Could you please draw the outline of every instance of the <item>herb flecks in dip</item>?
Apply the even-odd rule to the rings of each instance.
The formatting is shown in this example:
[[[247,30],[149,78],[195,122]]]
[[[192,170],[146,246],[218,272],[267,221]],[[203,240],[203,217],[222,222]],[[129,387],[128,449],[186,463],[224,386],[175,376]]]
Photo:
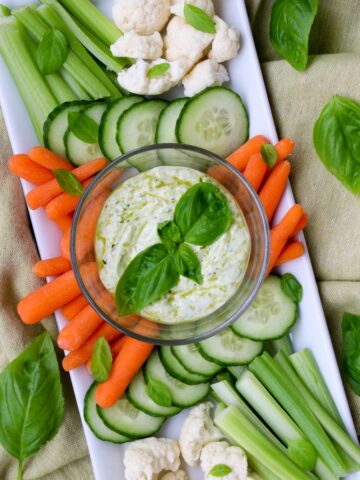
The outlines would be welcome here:
[[[170,324],[194,320],[212,313],[227,301],[235,292],[240,285],[246,270],[250,249],[250,235],[240,207],[230,193],[209,176],[191,168],[179,167],[161,166],[130,178],[120,185],[111,195],[106,202],[98,222],[95,243],[95,248],[101,280],[109,291],[114,294],[120,277],[134,257],[147,248],[159,242],[158,225],[173,218],[175,208],[179,200],[188,189],[199,182],[209,182],[219,187],[228,202],[232,213],[232,223],[229,229],[213,244],[203,247],[192,245],[201,263],[202,284],[181,275],[179,282],[168,294],[141,310],[141,315],[157,322]]]

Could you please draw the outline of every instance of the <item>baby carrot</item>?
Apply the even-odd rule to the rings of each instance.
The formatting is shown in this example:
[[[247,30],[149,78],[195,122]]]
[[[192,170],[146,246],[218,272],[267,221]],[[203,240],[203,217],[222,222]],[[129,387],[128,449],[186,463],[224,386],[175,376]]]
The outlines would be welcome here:
[[[28,155],[32,161],[50,170],[61,169],[65,170],[69,170],[69,171],[74,169],[74,165],[58,155],[44,147],[40,146],[35,146],[29,150]]]
[[[44,278],[50,276],[56,276],[66,272],[71,269],[71,262],[67,259],[63,257],[59,256],[60,257],[56,257],[44,260],[41,260],[35,263],[33,267],[33,273],[39,277]]]
[[[111,342],[116,339],[122,336],[122,333],[114,328],[104,321],[101,325],[86,342],[81,345],[80,348],[70,352],[62,361],[62,365],[65,371],[70,371],[86,363],[91,357],[94,345],[97,339],[103,337],[109,342]]]
[[[72,269],[47,284],[34,291],[20,301],[17,307],[18,314],[24,323],[29,324],[33,324],[38,322],[62,307],[78,296],[81,292]]]
[[[304,213],[294,231],[292,234],[292,236],[296,236],[297,235],[307,226],[308,220],[308,214],[306,213]]]
[[[56,179],[54,179],[35,188],[26,195],[26,200],[28,205],[31,209],[35,209],[46,206],[52,199],[63,192],[63,191]],[[74,169],[71,173],[81,182],[86,180],[100,171],[106,166],[107,162],[104,158],[100,158],[94,160]]]
[[[11,156],[8,163],[8,167],[10,171],[17,176],[35,185],[40,185],[49,181],[54,178],[54,175],[47,169],[37,164],[30,159],[27,155],[23,154],[16,154]]]
[[[108,380],[97,387],[96,392],[96,403],[103,408],[108,408],[115,404],[117,400],[121,397],[135,375],[147,359],[154,347],[154,345],[137,340],[133,338],[127,337],[121,350],[114,361]]]
[[[276,262],[275,261],[275,266],[278,266],[282,264],[293,260],[300,257],[304,254],[304,247],[302,243],[297,241],[286,244],[285,246],[281,252]]]
[[[64,232],[70,228],[72,224],[72,215],[65,215],[63,216],[53,220],[55,222],[62,232]]]
[[[64,232],[60,244],[60,248],[61,254],[64,258],[69,260],[69,262],[71,257],[70,254],[70,243],[71,227]]]
[[[291,236],[304,212],[301,205],[297,204],[292,207],[289,210],[278,224],[270,230],[270,256],[269,260],[267,273],[269,274],[274,266],[280,254],[288,240]]]
[[[288,138],[284,138],[279,141],[275,146],[276,151],[278,156],[276,165],[278,164],[290,156],[294,149],[295,145],[295,144],[292,139]]]
[[[247,164],[243,173],[245,177],[257,193],[259,190],[266,173],[268,169],[267,165],[263,159],[261,153],[258,153],[251,156]]]
[[[110,344],[111,351],[113,359],[114,360],[117,356],[121,350],[125,342],[127,337],[123,336],[122,336]],[[87,367],[89,373],[92,374],[90,366],[91,362],[91,358],[89,358],[86,363]]]
[[[241,146],[227,158],[227,161],[239,170],[242,171],[244,170],[251,156],[257,153],[260,153],[261,147],[264,143],[271,143],[264,135],[258,135],[253,137]]]
[[[270,222],[272,218],[286,188],[288,178],[291,170],[291,166],[289,161],[284,161],[273,168],[270,174],[259,193],[259,197],[265,211],[268,221]]]
[[[80,295],[70,302],[63,307],[62,312],[63,317],[69,321],[73,318],[85,308],[88,304],[88,303],[86,299],[83,295]]]

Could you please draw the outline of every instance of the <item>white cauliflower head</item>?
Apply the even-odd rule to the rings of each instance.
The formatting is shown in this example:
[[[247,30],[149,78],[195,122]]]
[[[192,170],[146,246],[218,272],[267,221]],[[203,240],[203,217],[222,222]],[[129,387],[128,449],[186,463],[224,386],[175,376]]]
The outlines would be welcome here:
[[[208,87],[213,86],[220,86],[225,82],[229,81],[229,76],[225,67],[212,60],[204,60],[196,65],[183,79],[184,93],[186,97],[191,97]]]
[[[213,2],[212,0],[171,0],[171,4],[170,9],[171,13],[178,16],[184,17],[184,7],[185,3],[193,5],[201,9],[206,12],[209,16],[213,17],[215,12]]]
[[[127,449],[124,456],[125,476],[126,480],[153,480],[158,478],[158,474],[164,470],[176,472],[180,466],[180,449],[177,441],[170,439],[152,437],[132,442]]]
[[[165,55],[166,59],[171,61],[180,60],[190,61],[190,65],[194,64],[204,56],[204,52],[211,43],[215,35],[209,33],[205,33],[195,29],[190,25],[181,17],[176,16],[172,18],[168,24],[164,41],[165,45]]]
[[[145,35],[149,35],[155,32],[160,32],[166,24],[170,15],[170,0],[117,0],[113,5],[112,12],[114,23],[119,27],[122,32],[134,31],[139,34]]]
[[[188,69],[188,64],[180,61],[168,62],[163,59],[159,59],[152,62],[147,62],[143,60],[137,60],[137,62],[129,68],[121,71],[118,75],[118,82],[120,86],[132,93],[142,95],[159,95],[169,90],[178,84],[179,84]],[[149,70],[155,66],[163,63],[169,64],[169,68],[164,72],[157,76],[149,78]]]
[[[169,472],[165,474],[165,475],[161,477],[161,480],[188,480],[188,476],[186,472],[182,470],[179,470],[175,472]]]
[[[246,453],[239,447],[229,446],[226,442],[222,441],[220,442],[216,442],[208,443],[202,450],[200,459],[201,461],[201,467],[205,474],[205,480],[215,480],[216,477],[210,474],[210,472],[215,466],[221,464],[226,465],[232,470],[228,474],[221,477],[225,480],[247,480],[247,475],[248,469]]]
[[[117,57],[128,57],[147,60],[154,60],[159,58],[162,56],[163,46],[163,41],[160,33],[156,32],[150,35],[140,35],[134,32],[125,32],[110,48],[113,55]]]
[[[237,55],[240,47],[240,35],[239,31],[235,28],[230,26],[219,17],[215,15],[214,19],[216,26],[216,32],[212,47],[208,55],[209,58],[214,60],[219,63],[224,62],[233,58]]]
[[[182,455],[185,461],[191,466],[195,466],[199,460],[201,451],[204,446],[210,442],[213,442],[224,438],[220,431],[216,428],[210,415],[210,411],[213,405],[209,402],[204,402],[192,408],[182,427],[179,439],[179,443]]]

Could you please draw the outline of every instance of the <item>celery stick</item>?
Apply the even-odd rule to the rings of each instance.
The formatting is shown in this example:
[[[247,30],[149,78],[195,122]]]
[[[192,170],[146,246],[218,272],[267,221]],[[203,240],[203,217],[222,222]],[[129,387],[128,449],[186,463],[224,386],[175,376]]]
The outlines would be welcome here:
[[[289,356],[294,352],[291,340],[288,334],[278,339],[269,341],[271,353],[277,353],[278,351],[282,351],[288,356]]]
[[[261,356],[256,358],[249,366],[249,368],[277,400],[297,424],[313,445],[322,459],[334,474],[340,476],[347,473],[346,467],[325,431],[312,411],[307,401],[299,390],[295,388],[291,380],[274,359],[265,351]],[[287,358],[283,353],[283,358]]]
[[[256,458],[282,480],[311,480],[313,477],[298,467],[278,448],[270,441],[234,406],[229,406],[215,417],[215,423],[227,437],[244,449],[247,453]]]
[[[45,121],[49,114],[58,104],[48,87],[29,51],[23,38],[22,32],[17,27],[16,19],[12,16],[8,17],[3,17],[0,21],[0,52],[11,73],[26,107],[34,127],[39,142],[43,143],[43,126]]]
[[[42,5],[37,8],[37,11],[41,17],[48,25],[61,31],[66,36],[68,43],[72,50],[92,72],[107,89],[110,93],[110,99],[115,99],[122,96],[119,85],[117,83],[116,77],[114,82],[110,79],[105,71],[96,62],[86,49],[72,33],[59,16],[55,10],[55,9],[47,5]]]
[[[62,68],[60,71],[61,75],[65,81],[69,86],[73,92],[74,92],[78,99],[83,100],[93,100],[90,96],[84,89],[77,81],[72,74],[71,74],[64,69]]]
[[[245,370],[247,368],[243,366],[231,366],[233,367],[228,367],[227,369],[237,380],[241,375]]]

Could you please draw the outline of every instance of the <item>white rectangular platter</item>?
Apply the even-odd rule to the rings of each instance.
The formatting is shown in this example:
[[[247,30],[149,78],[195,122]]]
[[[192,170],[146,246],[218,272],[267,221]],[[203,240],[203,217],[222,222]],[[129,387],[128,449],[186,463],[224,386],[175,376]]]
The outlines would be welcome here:
[[[308,253],[303,257],[285,266],[283,271],[291,271],[303,285],[304,295],[300,308],[300,317],[293,333],[294,346],[297,350],[307,347],[312,350],[335,400],[345,425],[352,437],[356,440],[356,434],[335,357]],[[273,141],[277,142],[277,136],[254,44],[246,10],[244,0],[215,0],[216,12],[230,24],[236,26],[241,32],[242,43],[239,55],[228,64],[231,80],[230,87],[237,91],[243,99],[249,113],[250,123],[250,135],[263,134]],[[126,447],[103,442],[96,439],[86,425],[82,417],[84,395],[92,380],[84,366],[70,373],[78,407],[82,420],[96,480],[124,480],[123,453]],[[14,153],[22,153],[38,143],[29,118],[19,94],[8,70],[0,56],[0,102]],[[41,259],[60,255],[59,248],[60,233],[55,225],[48,220],[43,211],[29,211]],[[186,412],[181,413],[167,422],[159,435],[177,438]],[[290,186],[288,186],[277,215],[281,217],[294,202]],[[112,0],[102,0],[95,3],[106,13],[110,15]],[[199,480],[204,477],[198,469],[189,470],[191,480]],[[26,3],[20,0],[3,0],[10,8]],[[55,317],[60,330],[66,322],[58,312]],[[351,480],[360,479],[360,472],[347,477]],[[30,184],[22,182],[24,193],[30,190]]]

